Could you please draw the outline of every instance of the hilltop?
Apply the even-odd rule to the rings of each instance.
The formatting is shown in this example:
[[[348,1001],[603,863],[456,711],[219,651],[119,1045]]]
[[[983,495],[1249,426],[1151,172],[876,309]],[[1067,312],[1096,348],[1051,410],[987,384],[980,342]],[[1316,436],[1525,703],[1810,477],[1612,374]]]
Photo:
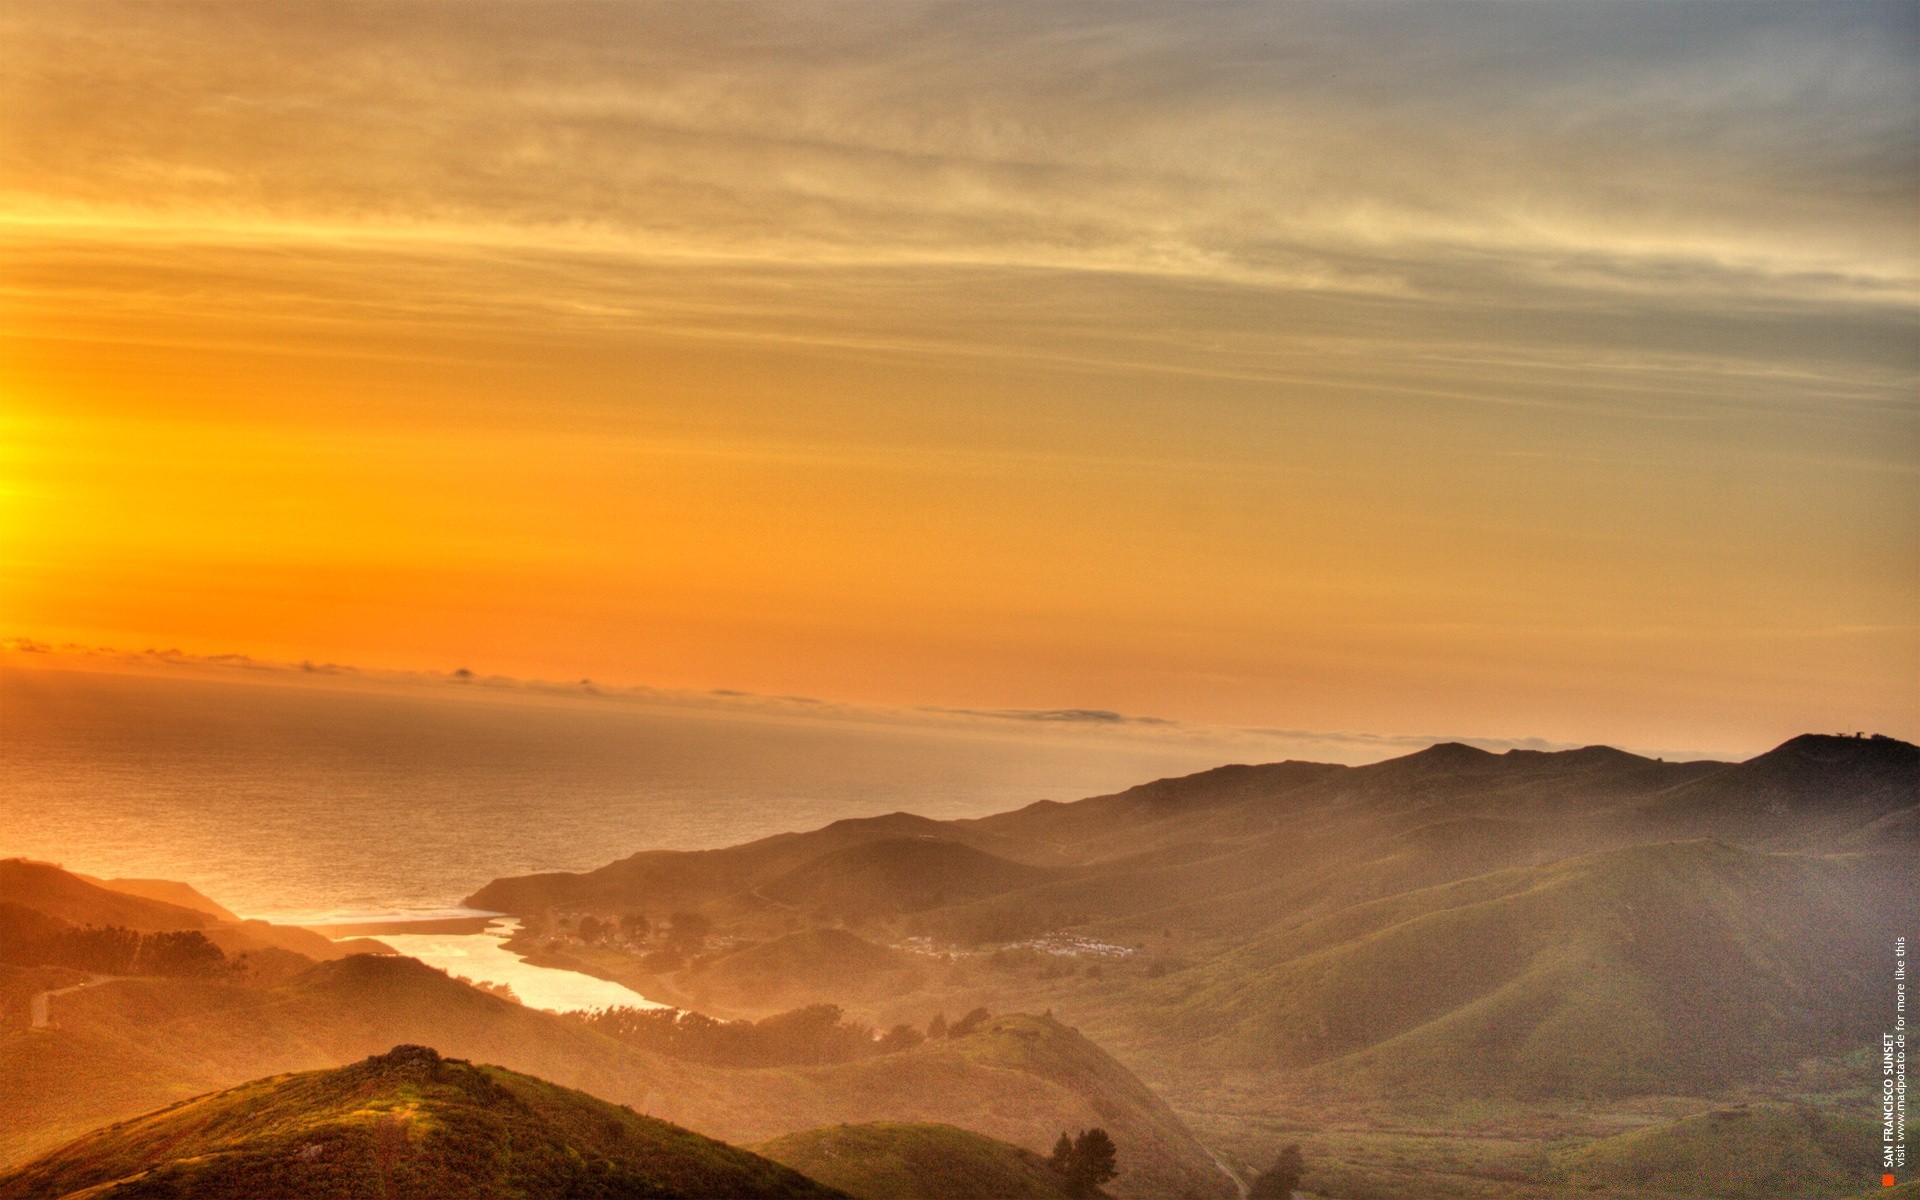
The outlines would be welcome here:
[[[1893,739],[1807,736],[1743,763],[1660,762],[1602,746],[1561,752],[1511,751],[1499,755],[1454,743],[1362,767],[1293,762],[1221,768],[1066,804],[1046,802],[979,819],[938,821],[897,813],[710,851],[647,851],[594,871],[496,879],[465,902],[540,922],[548,912],[702,911],[746,931],[789,932],[792,919],[858,923],[911,913],[921,930],[954,941],[1009,941],[1066,919],[1117,933],[1180,924],[1232,937],[1415,888],[1614,847],[1706,837],[1764,849],[1816,852],[1909,848],[1920,791],[1920,749]]]
[[[443,1057],[426,1047],[402,1046],[347,1067],[264,1079],[196,1099],[92,1133],[0,1179],[0,1200],[85,1193],[90,1197],[276,1197],[285,1200],[324,1200],[360,1196],[518,1200],[530,1196],[810,1198],[844,1195],[771,1160],[526,1075]]]

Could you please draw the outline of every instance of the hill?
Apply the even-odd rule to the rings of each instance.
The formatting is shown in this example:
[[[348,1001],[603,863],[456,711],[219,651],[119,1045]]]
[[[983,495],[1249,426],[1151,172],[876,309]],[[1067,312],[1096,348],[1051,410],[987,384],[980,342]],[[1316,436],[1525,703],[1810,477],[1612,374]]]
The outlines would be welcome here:
[[[525,1075],[450,1059],[420,1046],[402,1046],[352,1066],[260,1080],[97,1131],[0,1179],[0,1200],[85,1193],[90,1197],[278,1197],[287,1200],[334,1200],[338,1197],[403,1195],[423,1198],[621,1197],[827,1197],[842,1195],[768,1159]]]
[[[1057,872],[995,856],[963,843],[932,837],[878,839],[828,852],[758,887],[761,893],[789,905],[806,908],[832,920],[918,911],[1014,890],[1054,877]]]
[[[1071,1200],[1076,1195],[1039,1154],[950,1125],[873,1123],[830,1127],[793,1134],[752,1147],[753,1151],[863,1200]]]
[[[1707,840],[1606,851],[1535,868],[1519,868],[1376,901],[1264,938],[1159,985],[1142,999],[1147,1021],[1169,1039],[1206,1043],[1209,1054],[1354,1086],[1418,1085],[1424,1093],[1471,1092],[1541,1095],[1605,1095],[1667,1090],[1696,1094],[1784,1065],[1796,1057],[1848,1048],[1873,1033],[1881,984],[1875,971],[1880,935],[1920,909],[1914,887],[1875,862],[1758,853]]]
[[[1809,1200],[1853,1194],[1873,1169],[1867,1150],[1878,1144],[1877,1126],[1863,1117],[1839,1116],[1801,1105],[1745,1104],[1708,1112],[1670,1124],[1618,1135],[1557,1155],[1555,1161],[1568,1183],[1578,1190],[1619,1195],[1709,1197],[1727,1200]]]
[[[892,989],[910,990],[919,965],[911,955],[873,944],[843,929],[815,927],[727,953],[703,965],[691,978],[695,986],[725,1005],[773,1007],[789,996],[836,1001],[869,996]]]
[[[50,864],[17,858],[0,860],[0,903],[54,918],[70,926],[119,927],[143,933],[199,931],[229,956],[270,950],[294,953],[317,962],[361,953],[391,953],[387,946],[367,938],[338,943],[308,930],[256,920],[242,920],[187,885],[161,880],[94,880]]]
[[[160,879],[126,878],[102,879],[76,872],[74,877],[108,890],[158,901],[203,912],[222,922],[239,922],[241,918],[189,885],[181,882]]]
[[[591,872],[498,879],[467,898],[469,905],[517,914],[536,924],[547,910],[656,913],[696,908],[757,939],[791,918],[878,920],[913,912],[922,931],[956,941],[1008,941],[1069,922],[1112,935],[1172,926],[1235,939],[1404,891],[1620,846],[1708,837],[1760,848],[1817,851],[1909,848],[1920,798],[1920,749],[1894,739],[1809,736],[1743,763],[1663,762],[1604,747],[1495,754],[1452,742],[1361,768],[1298,762],[1226,767],[1066,804],[1044,802],[977,820],[934,821],[897,813],[709,852],[645,852]]]
[[[98,886],[55,865],[16,858],[0,860],[0,902],[18,905],[77,926],[117,926],[141,932],[164,932],[207,929],[219,923],[219,918],[196,908]]]
[[[213,980],[121,979],[60,998],[55,1029],[0,1035],[0,1163],[36,1153],[90,1128],[204,1092],[270,1074],[337,1066],[403,1043],[432,1044],[458,1057],[501,1064],[741,1145],[839,1122],[905,1121],[953,1124],[1042,1151],[1061,1130],[1104,1125],[1122,1145],[1123,1176],[1111,1189],[1119,1196],[1219,1195],[1225,1182],[1186,1127],[1145,1085],[1089,1041],[1049,1018],[997,1017],[966,1037],[937,1039],[905,1051],[830,1066],[744,1069],[710,1066],[647,1052],[563,1017],[512,1004],[407,958],[362,956],[321,964],[275,987],[243,987]]]
[[[799,1094],[771,1112],[719,1117],[712,1128],[731,1141],[750,1144],[783,1132],[826,1125],[898,1121],[954,1125],[1038,1152],[1049,1149],[1060,1132],[1099,1126],[1108,1130],[1120,1148],[1120,1176],[1107,1187],[1116,1197],[1232,1197],[1234,1187],[1165,1101],[1089,1039],[1049,1016],[1014,1015],[993,1018],[965,1037],[933,1039],[905,1053],[784,1072],[759,1072],[763,1103],[780,1088],[798,1088]],[[820,1119],[799,1125],[790,1114],[797,1109],[817,1113]],[[767,1128],[769,1118],[784,1128]]]

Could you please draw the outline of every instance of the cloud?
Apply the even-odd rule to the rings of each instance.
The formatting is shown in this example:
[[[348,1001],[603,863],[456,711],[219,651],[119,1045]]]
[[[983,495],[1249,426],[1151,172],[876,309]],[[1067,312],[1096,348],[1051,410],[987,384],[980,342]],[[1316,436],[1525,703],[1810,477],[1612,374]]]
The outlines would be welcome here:
[[[1471,279],[1468,258],[1501,277],[1565,277],[1568,260],[1592,259],[1620,287],[1668,294],[1732,277],[1775,293],[1837,288],[1865,298],[1915,295],[1915,23],[1910,6],[1511,6],[1037,5],[756,5],[719,24],[670,5],[381,6],[325,22],[291,4],[170,7],[16,5],[8,173],[16,200],[166,220],[189,215],[229,228],[379,235],[423,245],[582,246],[637,259],[1092,270],[1360,294],[1433,293]]]

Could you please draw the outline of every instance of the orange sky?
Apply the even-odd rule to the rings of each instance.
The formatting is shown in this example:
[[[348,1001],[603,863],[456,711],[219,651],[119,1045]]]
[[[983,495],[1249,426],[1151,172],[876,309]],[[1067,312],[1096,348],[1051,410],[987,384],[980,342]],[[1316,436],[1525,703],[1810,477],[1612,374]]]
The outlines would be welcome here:
[[[1101,708],[1223,723],[1755,750],[1809,727],[1920,735],[1919,222],[1912,6],[1487,8],[903,7],[662,6],[146,6],[9,4],[0,140],[0,637],[819,696],[882,703]]]

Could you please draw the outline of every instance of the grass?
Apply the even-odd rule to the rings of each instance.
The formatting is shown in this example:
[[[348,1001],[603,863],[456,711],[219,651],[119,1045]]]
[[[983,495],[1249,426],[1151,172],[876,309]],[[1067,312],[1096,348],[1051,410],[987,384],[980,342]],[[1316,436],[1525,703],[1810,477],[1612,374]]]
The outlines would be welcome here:
[[[949,1125],[887,1122],[836,1126],[793,1134],[752,1147],[757,1152],[863,1200],[1066,1200],[1073,1196],[1063,1177],[1050,1169],[1042,1157],[1029,1150]]]
[[[1804,1105],[1750,1104],[1716,1109],[1667,1125],[1626,1133],[1556,1155],[1554,1165],[1572,1187],[1613,1194],[1629,1189],[1643,1194],[1754,1200],[1782,1197],[1835,1197],[1848,1195],[1874,1176],[1872,1155],[1877,1145],[1877,1125],[1861,1116],[1834,1114]]]
[[[112,1185],[100,1194],[121,1198],[192,1196],[199,1200],[268,1196],[294,1200],[402,1196],[513,1200],[563,1196],[586,1200],[621,1197],[832,1197],[840,1194],[770,1160],[529,1076],[444,1058],[422,1047],[404,1047],[351,1066],[259,1080],[98,1131],[0,1180],[0,1200],[17,1200]]]

